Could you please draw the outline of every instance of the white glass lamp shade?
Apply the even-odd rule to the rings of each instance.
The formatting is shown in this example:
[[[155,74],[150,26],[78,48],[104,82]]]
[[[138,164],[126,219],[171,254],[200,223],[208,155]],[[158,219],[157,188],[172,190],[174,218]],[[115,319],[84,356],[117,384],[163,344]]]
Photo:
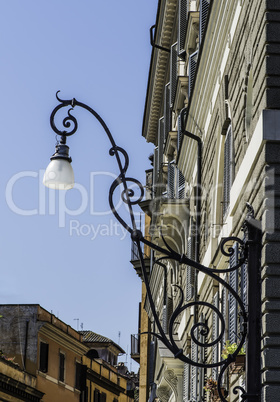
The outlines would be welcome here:
[[[43,180],[43,184],[47,187],[54,189],[62,190],[66,190],[70,189],[74,187],[74,174],[73,169],[71,164],[68,160],[60,158],[55,158],[57,159],[52,159],[47,168],[44,175]]]

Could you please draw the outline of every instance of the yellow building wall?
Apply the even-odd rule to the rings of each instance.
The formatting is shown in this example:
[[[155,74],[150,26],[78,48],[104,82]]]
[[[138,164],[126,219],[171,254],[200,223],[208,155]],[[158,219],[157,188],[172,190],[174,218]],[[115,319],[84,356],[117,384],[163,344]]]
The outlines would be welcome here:
[[[39,357],[38,361],[37,389],[45,393],[43,400],[45,402],[59,402],[63,401],[72,402],[79,402],[80,391],[75,389],[76,369],[76,361],[81,361],[81,355],[76,353],[53,340],[45,336],[39,335],[38,348],[38,356],[40,356],[40,341],[45,342],[49,344],[48,373],[43,373],[39,371]],[[59,353],[61,352],[65,353],[65,379],[63,383],[59,381]]]
[[[95,390],[99,390],[100,394],[105,393],[106,395],[106,402],[113,402],[117,400],[119,402],[132,402],[133,400],[126,395],[127,381],[123,376],[119,375],[116,369],[112,366],[110,367],[100,359],[92,360],[84,356],[83,359],[83,363],[90,369],[87,381],[88,395],[88,401],[94,401],[94,394]]]

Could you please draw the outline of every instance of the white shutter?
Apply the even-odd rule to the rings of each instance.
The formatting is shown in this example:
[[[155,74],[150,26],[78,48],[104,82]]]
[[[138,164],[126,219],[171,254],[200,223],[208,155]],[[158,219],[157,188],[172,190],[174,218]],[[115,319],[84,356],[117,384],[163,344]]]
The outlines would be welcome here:
[[[198,51],[196,51],[189,56],[189,77],[188,94],[189,98],[190,98],[193,87],[196,70],[198,55]]]
[[[229,331],[228,338],[231,343],[237,342],[237,302],[234,296],[229,292],[228,305],[228,329]],[[229,273],[229,284],[237,293],[238,289],[238,270],[234,270]],[[236,242],[233,246],[234,252],[230,259],[230,268],[236,266],[238,261],[238,246]]]
[[[168,134],[171,129],[171,118],[170,99],[170,83],[169,83],[165,85],[164,102],[164,141],[166,141]]]
[[[178,55],[177,48],[177,42],[171,46],[170,59],[170,108],[172,108],[175,100],[177,84],[178,66],[177,53]]]
[[[219,318],[217,314],[213,311],[212,320],[212,342],[213,342],[218,339],[219,333]],[[219,360],[219,349],[218,344],[214,344],[212,350],[212,363],[217,363]],[[219,308],[219,292],[216,292],[213,298],[213,304],[218,310]],[[212,376],[216,381],[218,377],[218,370],[215,366],[212,370]]]
[[[195,276],[195,272],[193,267],[187,265],[186,270],[186,300],[189,301],[193,298],[194,294]],[[191,259],[194,259],[194,254],[195,250],[194,237],[192,234],[188,239],[187,244],[187,257]]]
[[[174,199],[175,197],[175,180],[176,170],[175,161],[173,161],[168,164],[168,170],[167,189],[167,197],[170,199]]]
[[[189,402],[190,398],[190,366],[188,363],[184,363],[183,380],[183,402]],[[189,357],[189,355],[186,356]]]

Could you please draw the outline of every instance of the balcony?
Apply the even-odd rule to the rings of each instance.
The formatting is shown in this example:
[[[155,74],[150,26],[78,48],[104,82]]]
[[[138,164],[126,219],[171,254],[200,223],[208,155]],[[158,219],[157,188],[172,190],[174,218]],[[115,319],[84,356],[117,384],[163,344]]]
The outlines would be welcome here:
[[[136,271],[137,275],[143,279],[142,276],[142,271],[139,253],[137,246],[137,245],[133,240],[131,243],[131,261],[130,261]],[[145,254],[144,251],[144,244],[141,244],[142,254],[143,252],[144,261],[147,275],[148,274],[149,276],[150,270],[150,257]]]
[[[134,334],[136,335],[131,335],[131,358],[137,362],[138,363],[140,363],[140,338],[139,334]]]

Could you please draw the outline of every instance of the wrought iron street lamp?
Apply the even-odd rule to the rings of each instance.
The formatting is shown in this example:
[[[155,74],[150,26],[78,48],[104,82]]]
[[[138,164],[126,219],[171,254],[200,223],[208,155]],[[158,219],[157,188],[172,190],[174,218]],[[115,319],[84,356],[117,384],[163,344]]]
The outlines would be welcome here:
[[[180,254],[173,250],[162,235],[163,247],[153,243],[143,236],[142,232],[137,228],[133,209],[144,197],[144,188],[139,181],[126,175],[129,164],[129,159],[125,150],[116,144],[110,131],[102,118],[91,108],[75,99],[69,100],[63,100],[59,98],[57,93],[57,100],[61,103],[51,112],[50,123],[52,128],[61,138],[49,165],[45,173],[43,181],[46,186],[56,189],[68,189],[74,187],[74,176],[69,155],[69,149],[65,142],[67,138],[75,133],[78,127],[77,120],[70,112],[76,107],[80,107],[88,111],[97,119],[104,129],[111,144],[109,155],[115,156],[119,170],[119,175],[113,182],[109,191],[109,205],[116,218],[130,234],[137,247],[142,270],[142,276],[146,286],[148,299],[158,332],[153,334],[173,353],[175,358],[193,366],[207,368],[221,367],[218,379],[218,390],[221,401],[226,402],[221,390],[222,379],[225,372],[241,350],[246,340],[246,390],[241,387],[235,387],[234,392],[240,391],[242,400],[253,402],[260,401],[260,313],[261,309],[260,280],[261,230],[258,222],[254,217],[252,208],[248,205],[248,213],[243,225],[244,239],[232,236],[222,240],[221,245],[221,253],[228,257],[233,255],[234,249],[226,244],[235,242],[239,249],[239,258],[236,266],[225,269],[210,268],[190,259],[184,254]],[[196,322],[191,329],[190,337],[196,345],[206,348],[211,348],[218,344],[223,338],[226,327],[225,318],[218,308],[206,301],[201,300],[184,303],[184,294],[182,288],[175,284],[180,293],[180,300],[172,314],[169,322],[168,335],[163,329],[153,300],[145,265],[141,243],[160,253],[161,258],[170,259],[192,267],[210,277],[227,289],[237,302],[243,324],[237,349],[225,359],[210,363],[204,363],[192,360],[178,346],[174,338],[174,327],[176,319],[186,310],[194,306],[208,308],[219,318],[220,324],[219,334],[215,340],[209,338],[210,331],[207,322]],[[225,280],[220,277],[221,274],[237,270],[246,262],[248,273],[248,309],[238,294]],[[124,203],[128,205],[129,217],[128,223],[117,211],[113,202],[113,195],[118,186],[122,186],[121,198]],[[58,129],[55,120],[57,112],[64,107],[70,107],[62,123],[65,130]],[[135,197],[135,191],[131,188],[131,184],[138,186],[139,196]],[[203,341],[197,335],[198,333],[203,336]]]

